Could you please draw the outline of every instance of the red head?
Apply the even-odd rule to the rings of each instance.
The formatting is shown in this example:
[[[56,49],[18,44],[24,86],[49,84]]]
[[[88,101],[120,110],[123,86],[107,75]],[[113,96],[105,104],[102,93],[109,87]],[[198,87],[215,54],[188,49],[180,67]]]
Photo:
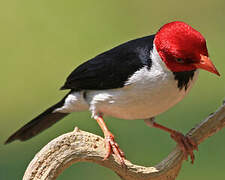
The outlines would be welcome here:
[[[219,75],[219,73],[214,66],[208,56],[208,52],[205,38],[196,30],[187,24],[183,22],[176,21],[164,25],[156,34],[154,42],[157,50],[160,56],[166,65],[171,71],[176,72],[195,70],[195,69],[200,68]]]

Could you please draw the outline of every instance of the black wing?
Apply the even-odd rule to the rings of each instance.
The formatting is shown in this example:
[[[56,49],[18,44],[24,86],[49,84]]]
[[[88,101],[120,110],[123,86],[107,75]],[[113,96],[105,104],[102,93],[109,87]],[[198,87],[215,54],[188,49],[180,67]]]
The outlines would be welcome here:
[[[83,90],[98,90],[109,89],[120,88],[124,86],[124,84],[133,73],[144,66],[152,67],[151,66],[150,51],[153,45],[154,35],[141,38],[127,42],[101,54],[86,62],[82,64],[73,71],[68,77],[65,83],[60,89],[72,89],[76,91]]]

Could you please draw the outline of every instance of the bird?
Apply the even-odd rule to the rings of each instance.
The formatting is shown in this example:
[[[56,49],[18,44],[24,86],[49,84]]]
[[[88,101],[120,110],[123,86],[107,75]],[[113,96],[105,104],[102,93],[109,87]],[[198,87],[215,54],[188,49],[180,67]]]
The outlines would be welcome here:
[[[128,41],[94,57],[75,68],[67,78],[64,84],[60,89],[69,91],[59,102],[49,108],[19,129],[6,140],[5,145],[17,139],[23,141],[30,139],[51,126],[72,112],[87,111],[91,112],[91,117],[96,120],[103,132],[105,140],[106,154],[104,160],[113,154],[117,157],[122,166],[125,164],[125,157],[124,153],[116,142],[114,136],[108,128],[103,118],[105,116],[109,116],[121,119],[134,120],[142,119],[148,126],[160,129],[169,133],[172,139],[176,142],[183,153],[186,160],[190,157],[193,164],[195,161],[194,150],[198,149],[197,143],[189,137],[184,135],[180,132],[169,128],[155,122],[155,117],[171,108],[179,102],[186,96],[197,79],[200,69],[202,69],[220,76],[218,71],[209,57],[206,41],[202,34],[191,26],[184,22],[180,21],[174,21],[165,24],[154,34]]]

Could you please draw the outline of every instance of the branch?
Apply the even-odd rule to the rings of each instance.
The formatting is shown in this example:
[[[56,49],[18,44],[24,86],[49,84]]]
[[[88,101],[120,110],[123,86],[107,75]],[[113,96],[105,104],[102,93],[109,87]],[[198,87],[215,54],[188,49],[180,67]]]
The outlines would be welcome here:
[[[49,142],[39,153],[38,152],[27,168],[23,178],[23,180],[53,180],[57,178],[60,173],[71,165],[78,162],[93,162],[108,168],[112,170],[120,176],[124,180],[174,180],[177,176],[180,170],[184,158],[183,154],[177,146],[165,159],[155,166],[151,167],[146,167],[135,165],[127,160],[125,160],[127,168],[121,168],[119,162],[113,154],[108,160],[103,161],[106,151],[103,138],[94,134],[80,130],[76,127],[73,132],[62,135]],[[209,137],[213,135],[225,126],[225,100],[222,106],[214,113],[213,113],[199,124],[188,132],[188,134],[193,140],[199,144]]]

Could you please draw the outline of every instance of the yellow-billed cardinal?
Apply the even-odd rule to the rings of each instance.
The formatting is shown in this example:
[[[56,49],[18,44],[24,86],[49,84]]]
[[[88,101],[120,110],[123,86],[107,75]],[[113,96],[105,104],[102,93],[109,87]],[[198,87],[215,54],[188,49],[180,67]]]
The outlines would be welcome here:
[[[124,154],[114,140],[114,137],[105,124],[103,118],[104,115],[130,120],[137,119],[144,119],[147,125],[161,129],[170,133],[171,137],[176,141],[183,152],[187,160],[189,154],[194,163],[194,157],[193,150],[197,149],[197,144],[179,132],[158,124],[154,121],[154,117],[164,112],[179,102],[189,91],[196,80],[198,75],[198,69],[203,69],[219,76],[219,73],[209,58],[205,38],[196,30],[184,22],[175,21],[162,26],[156,34],[133,40],[127,42],[103,53],[78,66],[69,76],[61,89],[70,89],[70,91],[61,101],[49,108],[10,136],[5,143],[9,143],[17,139],[23,141],[31,138],[52,125],[72,112],[83,111],[89,110],[94,118],[100,126],[104,134],[107,152],[105,159],[109,157],[112,151],[117,156],[122,164],[124,164]]]

